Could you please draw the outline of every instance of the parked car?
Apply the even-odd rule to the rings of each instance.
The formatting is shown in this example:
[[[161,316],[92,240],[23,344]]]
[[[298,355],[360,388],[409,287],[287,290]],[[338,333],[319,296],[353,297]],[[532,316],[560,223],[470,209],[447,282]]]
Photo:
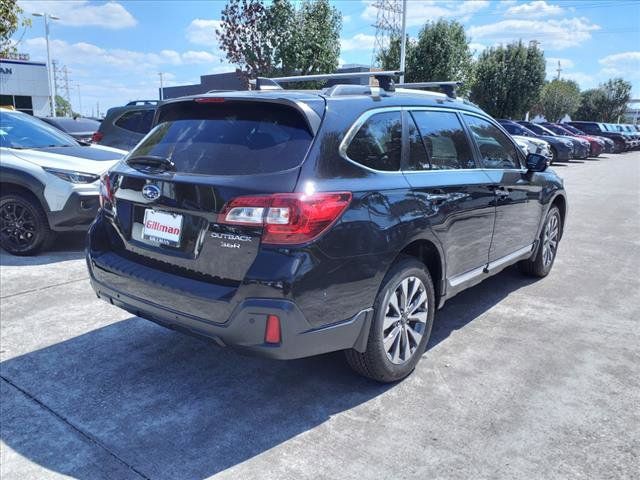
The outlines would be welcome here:
[[[513,136],[515,135],[528,137],[546,141],[550,146],[552,158],[550,160],[550,165],[557,161],[570,161],[573,155],[573,142],[554,135],[540,135],[520,124],[510,120],[500,119],[499,122],[504,129]]]
[[[519,144],[524,144],[526,147],[525,154],[534,153],[545,156],[549,162],[550,165],[553,160],[553,156],[550,145],[547,141],[535,137],[515,135],[511,135],[514,140]]]
[[[96,143],[117,148],[124,150],[131,150],[150,130],[156,108],[156,103],[146,100],[144,101],[135,101],[121,107],[116,107],[109,109],[97,132],[93,136],[93,141]]]
[[[613,126],[620,132],[624,134],[629,136],[632,140],[633,144],[632,148],[636,149],[640,147],[640,134],[633,125],[627,124],[614,124]]]
[[[0,246],[13,255],[31,255],[46,247],[54,237],[55,232],[66,231],[86,231],[90,222],[95,218],[99,201],[99,175],[123,157],[126,152],[107,147],[82,145],[73,138],[36,118],[24,113],[0,108]]]
[[[82,143],[88,144],[92,142],[93,135],[99,128],[101,122],[92,119],[81,117],[40,117],[41,120],[66,133]]]
[[[631,144],[623,134],[614,131],[610,131],[602,124],[598,122],[580,121],[571,121],[566,123],[590,135],[595,135],[607,137],[614,141],[615,147],[614,153],[620,153],[631,149]]]
[[[590,145],[588,141],[571,136],[557,134],[540,124],[526,121],[518,121],[518,123],[540,135],[554,136],[571,141],[573,144],[573,158],[580,159],[588,158]]]
[[[600,140],[604,142],[604,153],[615,153],[615,145],[614,141],[609,138],[603,136],[595,135],[589,135]],[[586,133],[567,123],[562,123],[561,126],[571,132],[577,135],[587,135]]]
[[[207,94],[170,100],[159,106],[153,130],[103,178],[102,207],[88,234],[87,255],[91,284],[99,297],[126,310],[170,328],[213,339],[216,343],[278,359],[292,359],[345,349],[348,362],[358,373],[382,382],[397,381],[412,372],[428,341],[436,308],[461,291],[517,262],[526,273],[541,277],[551,271],[568,208],[562,180],[549,170],[544,156],[523,153],[497,122],[472,104],[437,93],[406,89],[389,90],[349,85],[317,91],[262,90]]]
[[[586,135],[578,135],[570,131],[559,124],[555,124],[548,122],[543,122],[542,125],[556,134],[564,136],[569,136],[581,139],[587,141],[589,144],[589,157],[597,157],[603,152],[605,145],[604,141],[598,139],[598,138]]]

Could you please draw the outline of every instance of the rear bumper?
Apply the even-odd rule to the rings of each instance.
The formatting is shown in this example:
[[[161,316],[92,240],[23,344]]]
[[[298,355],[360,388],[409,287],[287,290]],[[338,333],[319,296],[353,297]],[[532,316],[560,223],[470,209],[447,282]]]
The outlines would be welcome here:
[[[187,312],[178,305],[173,307],[167,305],[167,298],[175,298],[177,290],[167,288],[157,282],[146,282],[133,272],[118,271],[109,274],[104,259],[94,258],[88,251],[87,258],[92,286],[98,297],[137,316],[178,331],[212,340],[220,346],[232,348],[274,359],[295,359],[351,348],[361,351],[365,350],[372,316],[372,309],[366,309],[347,319],[316,328],[308,322],[302,312],[294,302],[284,299],[260,298],[246,298],[239,301],[237,291],[232,305],[226,294],[216,299],[184,293],[182,301],[185,305],[196,300],[201,304],[197,311],[203,312],[203,305],[211,314],[207,318]],[[278,315],[281,326],[281,341],[278,345],[264,342],[267,315]],[[120,279],[127,288],[117,288],[116,278]],[[137,284],[136,295],[132,294],[132,284]]]

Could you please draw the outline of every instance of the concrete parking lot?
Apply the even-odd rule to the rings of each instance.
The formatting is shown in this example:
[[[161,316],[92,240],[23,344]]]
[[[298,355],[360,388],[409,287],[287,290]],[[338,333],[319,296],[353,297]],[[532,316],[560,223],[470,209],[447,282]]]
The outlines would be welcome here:
[[[52,252],[29,259],[1,254],[1,451],[0,466],[2,479],[75,477],[85,479],[315,478],[474,478],[571,479],[639,478],[640,457],[640,152],[562,164],[554,168],[565,179],[570,203],[569,220],[554,269],[548,278],[534,282],[511,268],[453,299],[438,313],[430,346],[412,377],[396,385],[382,386],[355,376],[338,353],[286,363],[242,356],[160,327],[97,300],[88,283],[81,238],[64,236]]]

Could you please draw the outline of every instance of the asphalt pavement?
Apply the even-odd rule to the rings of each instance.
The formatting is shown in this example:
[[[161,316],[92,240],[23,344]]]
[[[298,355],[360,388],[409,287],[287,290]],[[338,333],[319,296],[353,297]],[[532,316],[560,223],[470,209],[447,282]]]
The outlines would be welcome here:
[[[452,299],[438,312],[430,345],[414,374],[399,384],[383,386],[358,377],[347,368],[340,353],[287,362],[246,357],[142,320],[97,299],[87,280],[81,236],[61,236],[53,251],[29,259],[0,253],[0,475],[2,479],[202,479],[206,478],[349,479],[607,479],[638,479],[640,469],[640,152],[562,164],[553,167],[565,180],[569,198],[569,218],[554,269],[547,278],[535,282],[511,268]]]

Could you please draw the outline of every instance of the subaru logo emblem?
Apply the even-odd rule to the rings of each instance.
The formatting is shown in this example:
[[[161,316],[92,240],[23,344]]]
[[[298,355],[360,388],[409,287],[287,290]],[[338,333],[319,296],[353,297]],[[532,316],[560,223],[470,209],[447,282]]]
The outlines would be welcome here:
[[[149,200],[153,200],[157,199],[160,195],[160,189],[156,185],[148,184],[143,187],[142,192],[143,197]]]

